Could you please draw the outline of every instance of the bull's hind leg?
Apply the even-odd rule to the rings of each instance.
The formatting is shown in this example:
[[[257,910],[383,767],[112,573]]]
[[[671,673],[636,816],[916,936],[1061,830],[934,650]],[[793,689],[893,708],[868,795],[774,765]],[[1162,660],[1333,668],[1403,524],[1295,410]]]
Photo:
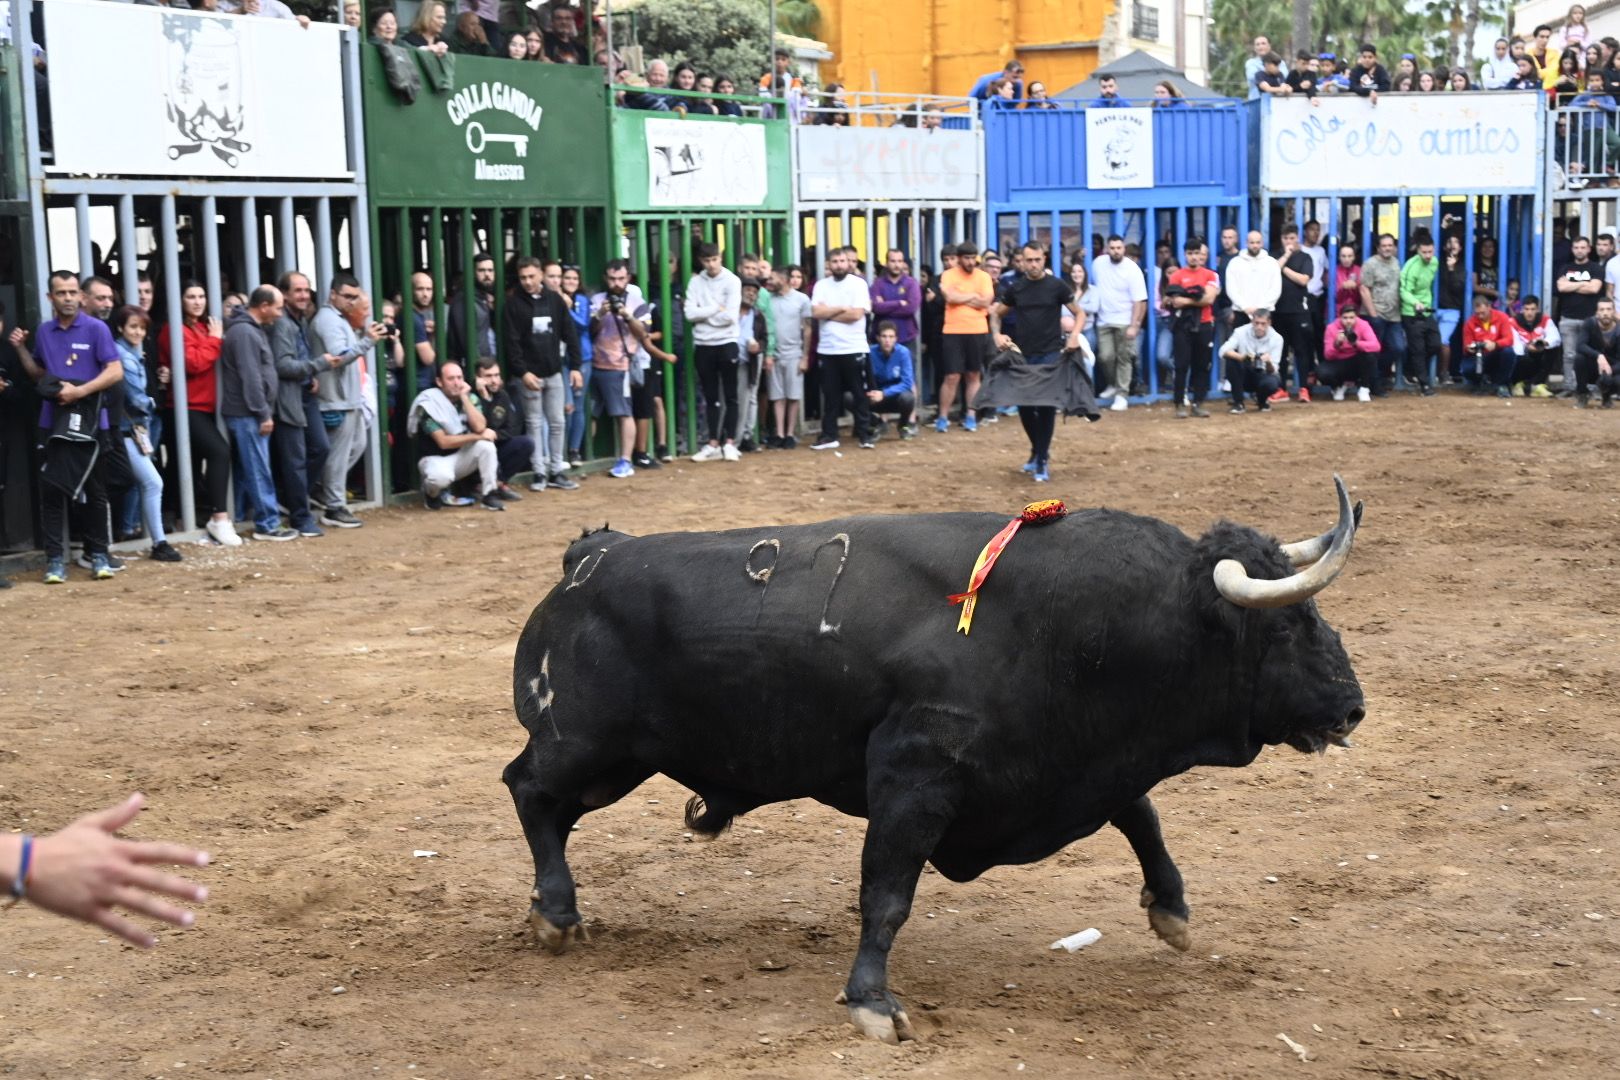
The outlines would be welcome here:
[[[1182,877],[1164,845],[1157,814],[1148,797],[1143,796],[1112,817],[1110,822],[1124,834],[1140,862],[1144,878],[1140,904],[1147,909],[1151,927],[1163,941],[1180,951],[1189,950],[1191,942],[1188,926],[1189,910],[1185,901]]]
[[[503,771],[503,780],[509,788],[535,864],[535,876],[528,919],[538,942],[555,954],[564,953],[576,943],[587,943],[590,938],[577,910],[575,883],[566,861],[565,847],[573,825],[589,810],[612,804],[651,775],[636,767],[622,765],[593,777],[578,793],[556,794],[539,780],[531,747],[527,747]]]

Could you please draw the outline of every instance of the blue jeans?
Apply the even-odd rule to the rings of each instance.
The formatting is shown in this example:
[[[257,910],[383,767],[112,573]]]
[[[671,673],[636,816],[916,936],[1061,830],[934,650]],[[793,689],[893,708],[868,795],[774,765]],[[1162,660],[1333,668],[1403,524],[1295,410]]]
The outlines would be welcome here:
[[[134,533],[141,526],[144,508],[144,491],[137,466],[137,486],[129,489],[124,495],[119,515],[118,535]],[[155,448],[160,447],[163,433],[162,417],[154,416],[147,423],[150,444]],[[154,544],[159,538],[159,532],[153,532],[150,522],[147,526],[149,537]],[[154,519],[160,532],[162,528],[161,510],[160,505]],[[132,463],[139,451],[130,451]],[[156,463],[154,459],[145,459],[153,466],[155,471]],[[158,491],[161,495],[161,481]]]
[[[260,433],[260,421],[253,417],[230,416],[225,418],[227,427],[232,439],[246,499],[252,508],[256,530],[262,532],[272,532],[281,526],[270,464],[270,435]]]
[[[1381,346],[1381,353],[1378,364],[1380,379],[1393,381],[1397,369],[1402,366],[1406,353],[1407,345],[1404,327],[1398,319],[1384,319],[1376,317],[1368,317]],[[1373,388],[1375,393],[1379,392],[1377,388]]]
[[[586,428],[586,397],[592,374],[592,364],[588,361],[582,361],[581,368],[583,382],[579,390],[569,390],[574,407],[566,422],[567,446],[570,451],[577,452],[582,451]]]
[[[128,493],[126,506],[132,503],[143,520],[150,543],[154,545],[164,542],[166,538],[162,516],[162,501],[163,485],[161,476],[152,459],[142,455],[133,438],[125,434],[124,447],[137,483]],[[132,532],[134,528],[125,528],[123,532]]]

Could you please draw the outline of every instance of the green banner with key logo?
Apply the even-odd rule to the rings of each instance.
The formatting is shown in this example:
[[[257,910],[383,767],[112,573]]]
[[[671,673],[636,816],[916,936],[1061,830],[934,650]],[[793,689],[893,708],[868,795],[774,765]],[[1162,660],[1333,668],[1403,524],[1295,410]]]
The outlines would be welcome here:
[[[362,64],[368,189],[374,204],[536,205],[605,204],[609,189],[607,114],[601,72],[595,68],[454,55],[453,87],[445,93],[435,90],[424,75],[414,101],[409,103],[390,85],[377,47],[364,44]]]

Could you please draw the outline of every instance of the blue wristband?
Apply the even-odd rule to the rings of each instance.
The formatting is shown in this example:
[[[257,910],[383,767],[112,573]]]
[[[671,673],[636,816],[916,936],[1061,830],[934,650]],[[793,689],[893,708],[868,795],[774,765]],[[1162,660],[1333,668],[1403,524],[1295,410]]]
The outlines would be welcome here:
[[[18,902],[25,898],[27,878],[30,869],[34,839],[31,835],[23,834],[20,861],[18,872],[11,885],[12,903]]]

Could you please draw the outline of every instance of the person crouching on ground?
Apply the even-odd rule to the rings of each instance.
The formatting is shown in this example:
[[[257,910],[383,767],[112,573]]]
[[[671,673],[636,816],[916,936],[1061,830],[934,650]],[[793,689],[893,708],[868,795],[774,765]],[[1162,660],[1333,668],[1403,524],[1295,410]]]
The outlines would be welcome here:
[[[1548,398],[1553,396],[1547,385],[1553,358],[1563,342],[1558,324],[1542,312],[1537,295],[1524,297],[1520,312],[1509,322],[1514,340],[1513,349],[1516,359],[1512,379],[1515,395]]]
[[[1473,303],[1473,315],[1463,324],[1462,335],[1463,358],[1458,365],[1459,372],[1469,363],[1473,366],[1467,377],[1477,388],[1493,384],[1498,387],[1498,397],[1510,397],[1509,385],[1515,363],[1512,347],[1513,339],[1509,316],[1493,308],[1489,296],[1475,295]]]
[[[1272,327],[1271,312],[1263,307],[1250,312],[1250,322],[1234,331],[1222,351],[1222,356],[1227,362],[1227,375],[1231,388],[1231,413],[1237,414],[1245,412],[1244,393],[1253,393],[1260,412],[1270,411],[1271,405],[1269,399],[1281,385],[1279,371],[1283,350],[1283,339]]]
[[[884,320],[877,325],[877,342],[869,351],[870,384],[866,394],[875,423],[872,439],[861,444],[863,448],[871,448],[883,429],[882,415],[897,414],[901,440],[912,439],[916,432],[915,408],[916,404],[914,366],[910,350],[898,342],[898,329],[892,321]]]
[[[447,362],[440,365],[435,386],[421,392],[412,404],[407,425],[408,434],[418,442],[420,455],[418,465],[422,478],[422,491],[425,507],[433,511],[446,506],[470,506],[474,500],[453,498],[448,490],[454,482],[477,471],[479,478],[479,500],[486,510],[504,511],[503,501],[498,494],[498,462],[495,431],[487,425],[476,394],[472,392],[459,364]]]
[[[493,357],[486,357],[479,360],[474,386],[486,425],[496,433],[496,446],[498,466],[496,494],[504,501],[520,501],[521,495],[509,485],[510,479],[531,461],[534,448],[533,438],[524,433],[525,420],[515,406],[504,385],[499,360]]]
[[[1382,352],[1379,340],[1370,321],[1360,318],[1357,308],[1351,306],[1340,310],[1338,318],[1325,329],[1323,342],[1325,361],[1316,374],[1318,383],[1331,387],[1333,401],[1343,401],[1347,384],[1356,384],[1358,402],[1370,402],[1377,377],[1377,365]]]

